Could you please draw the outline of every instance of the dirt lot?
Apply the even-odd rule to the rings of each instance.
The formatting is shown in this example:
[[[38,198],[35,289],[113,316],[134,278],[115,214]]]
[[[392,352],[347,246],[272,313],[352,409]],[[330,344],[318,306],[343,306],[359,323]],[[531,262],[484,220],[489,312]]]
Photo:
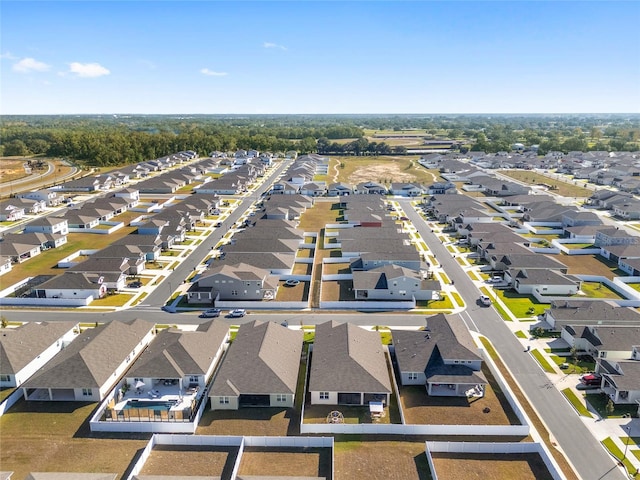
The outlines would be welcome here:
[[[261,448],[249,447],[244,450],[238,474],[243,475],[259,475],[280,476],[284,477],[293,475],[300,476],[331,478],[331,450],[327,448],[294,449],[290,448]]]
[[[200,422],[196,434],[201,435],[238,435],[261,436],[276,436],[299,435],[300,414],[294,409],[272,408],[246,408],[235,411],[226,411],[222,410],[216,411],[206,410]]]
[[[228,447],[185,445],[156,445],[140,473],[144,475],[173,475],[178,476],[187,474],[194,476],[219,476],[227,479],[231,474],[238,452],[236,447]]]
[[[625,275],[627,274],[617,269],[617,265],[602,258],[602,257],[591,255],[564,255],[552,257],[560,261],[568,267],[568,274],[578,275],[576,274],[601,275],[611,279],[615,276]]]
[[[14,478],[23,480],[30,471],[111,472],[123,475],[138,452],[146,446],[150,435],[144,434],[92,434],[89,430],[88,419],[96,407],[96,403],[68,402],[27,402],[21,399],[9,411],[0,418],[0,464],[3,470],[14,471]]]
[[[329,171],[330,181],[340,181],[355,184],[366,181],[371,181],[380,183],[401,182],[412,182],[431,183],[439,179],[438,172],[434,170],[428,170],[417,163],[419,156],[388,156],[382,157],[368,156],[366,157],[336,157],[338,167]],[[340,164],[344,164],[344,168],[339,168]]]
[[[344,441],[336,439],[334,460],[335,480],[342,480],[361,479],[368,480],[426,480],[431,478],[428,463],[426,458],[424,441],[377,441],[375,437],[362,436],[361,441]],[[464,475],[457,478],[466,478]]]
[[[400,392],[406,421],[410,424],[474,425],[484,424],[489,425],[511,425],[520,423],[511,408],[488,369],[484,366],[483,371],[489,382],[486,388],[484,397],[468,399],[464,397],[431,397],[427,395],[424,387],[420,386],[401,387]],[[487,406],[491,410],[487,413],[482,412]]]
[[[463,478],[467,480],[549,480],[553,478],[546,467],[541,457],[536,454],[515,454],[511,455],[479,454],[433,453],[432,457],[439,480],[457,480]]]
[[[23,164],[27,162],[24,158],[3,157],[0,162],[0,183],[8,182],[11,181],[26,177],[28,175],[25,171]]]

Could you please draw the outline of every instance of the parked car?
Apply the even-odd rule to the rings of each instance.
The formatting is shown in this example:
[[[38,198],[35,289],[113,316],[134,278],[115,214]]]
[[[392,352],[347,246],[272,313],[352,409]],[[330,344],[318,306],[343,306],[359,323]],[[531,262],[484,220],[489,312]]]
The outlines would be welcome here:
[[[246,310],[244,309],[234,309],[229,312],[228,316],[232,318],[236,318],[243,317],[246,315]]]
[[[143,285],[141,281],[133,281],[126,285],[130,288],[139,288]]]
[[[221,310],[217,308],[211,308],[213,309],[204,310],[200,316],[202,318],[212,318],[219,317],[221,312]]]
[[[479,300],[480,304],[486,306],[490,306],[492,303],[491,299],[489,296],[482,294],[484,295],[480,295]]]
[[[503,278],[500,276],[493,276],[488,280],[490,284],[491,283],[499,283],[503,282]]]
[[[586,374],[580,377],[580,381],[585,385],[597,386],[601,385],[602,379],[601,375],[593,373],[589,374]]]
[[[214,225],[214,227],[220,227],[222,226],[222,222],[216,222]]]

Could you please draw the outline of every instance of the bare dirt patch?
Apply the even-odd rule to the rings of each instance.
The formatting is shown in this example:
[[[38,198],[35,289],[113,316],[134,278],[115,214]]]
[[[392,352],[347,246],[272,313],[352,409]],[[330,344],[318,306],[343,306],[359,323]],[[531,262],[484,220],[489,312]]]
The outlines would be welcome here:
[[[0,183],[8,182],[11,181],[26,177],[29,175],[25,170],[23,165],[28,161],[22,158],[17,159],[9,157],[3,157],[0,162]]]
[[[513,479],[524,480],[549,480],[553,478],[539,455],[535,454],[511,454],[507,455],[493,454],[442,453],[433,453],[432,457],[439,480],[450,480],[464,478],[470,480],[509,480]]]
[[[431,478],[430,471],[426,457],[424,440],[412,442],[388,441],[376,441],[375,437],[364,436],[358,441],[336,441],[334,459],[336,479],[400,480],[426,480]],[[464,475],[457,478],[466,478]]]
[[[423,386],[409,386],[400,388],[400,394],[407,423],[412,424],[472,425],[516,425],[520,423],[490,371],[484,366],[483,371],[489,383],[486,385],[484,397],[478,398],[428,396]],[[487,407],[489,413],[484,413]]]
[[[174,475],[178,476],[185,475],[187,469],[189,475],[198,476],[217,476],[225,479],[231,474],[236,458],[238,449],[234,447],[204,446],[194,445],[157,445],[153,449],[141,472],[144,475]]]
[[[206,411],[201,420],[196,433],[200,435],[234,435],[265,436],[283,436],[299,434],[300,414],[294,409],[272,408],[244,408],[236,411],[230,410]]]
[[[562,255],[556,258],[568,267],[568,274],[575,275],[585,274],[586,275],[600,275],[611,279],[615,276],[619,276],[626,275],[626,273],[617,269],[617,265],[601,257],[592,255]]]
[[[239,475],[265,475],[281,477],[292,476],[322,477],[331,478],[331,450],[318,448],[297,449],[291,448],[265,448],[247,447],[243,454],[239,470]]]

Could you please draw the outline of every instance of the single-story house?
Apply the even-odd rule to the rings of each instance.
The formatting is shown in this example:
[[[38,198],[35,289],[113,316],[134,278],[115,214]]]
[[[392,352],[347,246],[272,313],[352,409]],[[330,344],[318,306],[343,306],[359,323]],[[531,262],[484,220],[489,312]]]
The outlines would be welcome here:
[[[139,319],[127,321],[113,321],[91,328],[87,328],[71,343],[36,372],[21,386],[25,400],[50,401],[75,401],[96,402],[102,400],[151,341],[155,330],[153,323]]]
[[[449,315],[440,314],[427,318],[427,326],[422,330],[415,331],[405,330],[392,330],[393,346],[402,385],[424,385],[429,396],[483,396],[487,381],[481,370],[482,364],[482,357],[467,328],[459,315]]]
[[[299,330],[292,330],[273,322],[256,321],[241,325],[236,336],[214,378],[209,394],[212,410],[236,410],[242,407],[273,407],[292,408],[294,404],[303,343],[303,333]]]
[[[384,350],[379,333],[375,331],[369,331],[352,324],[330,321],[316,326],[315,338],[311,358],[311,365],[308,389],[311,395],[311,404],[344,405],[369,405],[369,402],[382,402],[388,406],[392,389]]]

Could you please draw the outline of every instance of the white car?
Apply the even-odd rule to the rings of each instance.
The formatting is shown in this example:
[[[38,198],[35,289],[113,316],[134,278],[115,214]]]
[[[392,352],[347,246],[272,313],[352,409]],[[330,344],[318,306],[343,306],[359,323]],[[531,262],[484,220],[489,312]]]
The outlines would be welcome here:
[[[246,310],[244,309],[234,309],[229,312],[228,316],[232,318],[236,318],[243,317],[246,315]]]
[[[491,299],[489,296],[485,295],[480,295],[479,300],[482,305],[486,306],[490,306],[492,303]]]

